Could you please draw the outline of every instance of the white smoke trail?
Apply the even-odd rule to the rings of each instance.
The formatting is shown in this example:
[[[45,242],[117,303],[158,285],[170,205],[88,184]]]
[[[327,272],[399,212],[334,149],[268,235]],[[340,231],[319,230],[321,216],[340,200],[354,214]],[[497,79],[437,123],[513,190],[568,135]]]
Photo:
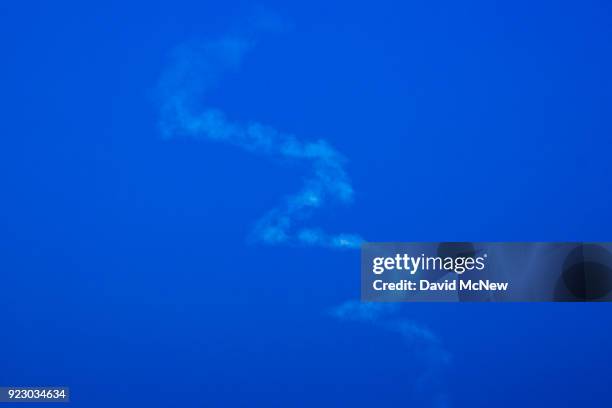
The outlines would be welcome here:
[[[414,390],[425,397],[428,406],[447,408],[451,405],[443,383],[443,372],[451,362],[451,355],[443,346],[441,341],[437,335],[429,329],[411,320],[405,319],[399,319],[395,317],[399,309],[397,304],[352,301],[348,301],[330,310],[330,315],[342,321],[360,322],[369,324],[399,335],[415,352],[414,354],[423,362],[424,368],[417,379]]]
[[[209,89],[216,86],[225,72],[239,68],[249,50],[255,45],[251,37],[235,36],[214,40],[182,45],[175,50],[170,68],[163,75],[158,88],[162,97],[160,127],[165,138],[183,137],[229,144],[253,153],[309,166],[311,171],[300,190],[289,196],[278,206],[267,213],[257,222],[252,235],[253,240],[269,244],[292,244],[338,248],[359,248],[363,240],[359,235],[346,233],[330,234],[317,227],[303,227],[303,222],[310,217],[313,211],[332,203],[348,204],[352,202],[354,193],[344,167],[345,158],[324,140],[306,141],[257,122],[240,123],[231,120],[220,110],[208,107],[203,102]],[[434,333],[410,320],[388,319],[397,309],[396,305],[368,303],[349,301],[332,310],[332,315],[341,320],[366,322],[398,334],[413,346],[420,345],[421,354],[429,367],[423,372],[420,383],[423,389],[431,386],[436,373],[449,362],[450,357]],[[444,407],[449,406],[445,394],[439,389],[434,392],[435,406]]]
[[[256,122],[242,123],[233,122],[220,110],[203,107],[202,101],[207,90],[219,81],[224,72],[239,67],[245,55],[252,48],[254,41],[239,37],[227,37],[218,40],[180,46],[175,52],[172,65],[163,76],[160,82],[160,90],[162,97],[161,131],[166,138],[181,137],[226,143],[254,153],[283,159],[287,161],[305,163],[311,168],[311,174],[298,192],[287,197],[282,204],[265,214],[257,223],[252,235],[253,240],[271,244],[283,243],[320,246],[332,248],[358,248],[363,241],[357,234],[329,234],[319,228],[306,228],[301,226],[302,222],[311,215],[312,211],[334,202],[345,204],[352,202],[353,190],[344,168],[345,159],[324,140],[302,141],[293,136]]]

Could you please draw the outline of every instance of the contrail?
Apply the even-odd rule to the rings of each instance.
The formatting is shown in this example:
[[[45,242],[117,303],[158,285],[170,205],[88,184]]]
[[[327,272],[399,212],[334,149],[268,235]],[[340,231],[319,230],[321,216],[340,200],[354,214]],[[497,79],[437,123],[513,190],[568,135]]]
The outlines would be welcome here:
[[[223,111],[211,107],[205,103],[206,93],[220,82],[225,73],[240,68],[246,55],[256,45],[251,36],[227,36],[214,40],[183,44],[175,49],[170,67],[164,72],[159,84],[161,103],[160,129],[165,138],[183,137],[198,140],[223,143],[263,156],[281,159],[299,165],[305,165],[310,169],[310,173],[299,190],[286,198],[257,221],[251,236],[252,240],[269,244],[286,244],[316,246],[331,248],[359,248],[363,240],[359,235],[348,233],[328,233],[320,227],[304,227],[304,222],[309,219],[314,211],[333,203],[350,204],[353,200],[354,192],[345,169],[346,159],[325,140],[303,140],[269,126],[254,121],[242,123],[231,120]],[[396,305],[367,303],[349,301],[332,310],[330,314],[343,321],[358,321],[368,323],[398,335],[420,352],[428,367],[422,374],[417,385],[422,394],[428,388],[434,387],[435,378],[440,370],[449,363],[450,357],[435,334],[410,320],[392,318],[397,309]],[[449,405],[445,393],[438,389],[433,394],[435,407],[445,407]],[[279,22],[272,20],[273,25]]]
[[[429,329],[411,320],[395,317],[399,309],[398,304],[388,303],[373,303],[354,301],[348,301],[330,310],[330,315],[342,321],[357,322],[371,325],[399,335],[411,349],[415,351],[415,355],[424,363],[424,369],[420,374],[415,384],[415,391],[423,397],[425,405],[439,408],[449,408],[451,404],[444,386],[444,371],[450,365],[452,358],[451,354],[444,348],[441,341],[437,335]]]
[[[283,159],[297,164],[305,163],[310,169],[310,173],[299,191],[285,198],[282,203],[265,214],[256,224],[251,239],[268,244],[291,244],[319,246],[333,248],[358,248],[363,240],[359,235],[345,233],[331,234],[318,227],[303,227],[303,222],[310,217],[313,211],[332,203],[348,204],[352,202],[354,193],[344,167],[345,158],[324,140],[306,141],[257,122],[239,123],[231,120],[220,110],[208,107],[202,103],[209,89],[217,85],[224,73],[239,67],[248,51],[253,47],[254,41],[244,37],[223,37],[217,40],[182,45],[175,50],[171,66],[162,76],[159,87],[162,99],[160,127],[163,135],[168,138],[181,137],[225,143],[260,155]]]

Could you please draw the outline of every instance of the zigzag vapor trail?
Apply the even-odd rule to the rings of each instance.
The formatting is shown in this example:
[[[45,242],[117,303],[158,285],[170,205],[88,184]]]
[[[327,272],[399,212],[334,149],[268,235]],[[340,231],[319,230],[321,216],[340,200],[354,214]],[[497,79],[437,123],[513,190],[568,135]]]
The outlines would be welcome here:
[[[182,45],[175,50],[171,67],[163,74],[159,88],[162,98],[160,128],[165,138],[181,137],[229,144],[253,153],[309,166],[311,171],[300,190],[284,199],[282,204],[271,210],[258,221],[252,233],[252,240],[270,244],[290,244],[319,246],[331,248],[359,248],[362,238],[354,234],[330,234],[319,228],[306,228],[301,225],[312,213],[330,203],[348,204],[352,202],[353,190],[344,168],[345,158],[324,140],[304,141],[293,136],[257,122],[240,123],[232,121],[221,111],[201,104],[207,90],[216,85],[226,71],[238,68],[249,50],[253,47],[254,41],[244,37],[235,36],[211,41]]]
[[[203,103],[209,90],[217,85],[225,73],[240,68],[247,54],[256,44],[251,36],[226,36],[215,40],[183,44],[175,49],[170,67],[163,73],[158,89],[161,99],[160,129],[165,138],[179,137],[228,144],[252,153],[309,167],[310,174],[297,192],[286,197],[281,204],[272,209],[257,221],[251,237],[253,241],[274,245],[285,244],[325,247],[339,249],[358,249],[363,241],[359,235],[346,233],[331,234],[317,227],[304,227],[303,223],[317,210],[334,203],[351,204],[354,192],[345,170],[345,158],[325,140],[306,141],[257,122],[240,123],[229,119],[223,111],[211,107]],[[427,366],[420,379],[418,387],[422,393],[429,388],[436,388],[434,379],[441,369],[447,365],[450,358],[435,334],[409,320],[389,319],[396,309],[393,305],[362,304],[350,300],[334,309],[331,314],[342,321],[356,321],[365,322],[399,335],[412,346],[419,348]],[[434,393],[434,407],[445,407],[449,405],[445,393],[438,389]]]

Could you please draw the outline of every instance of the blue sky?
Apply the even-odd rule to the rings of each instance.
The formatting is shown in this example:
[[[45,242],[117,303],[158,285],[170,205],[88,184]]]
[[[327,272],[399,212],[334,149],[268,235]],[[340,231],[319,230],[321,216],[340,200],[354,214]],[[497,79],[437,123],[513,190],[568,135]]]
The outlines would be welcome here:
[[[219,108],[235,123],[261,122],[306,141],[323,139],[347,159],[344,166],[354,192],[352,205],[328,205],[314,212],[306,224],[330,231],[355,233],[370,241],[606,241],[610,239],[612,99],[612,10],[607,2],[387,2],[265,2],[254,8],[249,2],[109,2],[31,2],[0,5],[0,43],[3,49],[0,136],[0,248],[3,283],[0,298],[3,324],[0,383],[22,385],[70,384],[74,406],[359,406],[377,403],[387,406],[610,406],[611,321],[608,305],[582,304],[404,305],[370,319],[338,319],[338,307],[359,298],[359,251],[247,242],[258,220],[301,186],[310,169],[290,161],[274,160],[226,144],[178,137],[165,140],[160,131],[159,80],[172,64],[172,49],[187,42],[204,42],[244,30],[259,9],[278,14],[287,29],[263,35],[238,69],[228,71],[201,103]],[[408,322],[436,337],[434,344],[400,330]],[[451,358],[443,366],[427,357],[433,344]],[[418,382],[433,366],[436,379]]]

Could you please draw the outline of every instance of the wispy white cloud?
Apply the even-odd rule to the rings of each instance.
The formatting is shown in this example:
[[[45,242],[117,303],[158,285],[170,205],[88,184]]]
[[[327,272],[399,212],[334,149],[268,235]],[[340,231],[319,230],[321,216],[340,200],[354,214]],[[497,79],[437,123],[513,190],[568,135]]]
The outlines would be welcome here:
[[[378,327],[391,333],[395,333],[400,336],[411,350],[413,355],[422,361],[423,368],[415,384],[415,391],[427,396],[427,405],[439,408],[447,408],[451,405],[443,383],[443,372],[451,362],[452,356],[444,347],[438,336],[428,328],[412,320],[399,317],[400,308],[397,304],[369,302],[348,301],[330,310],[330,314],[337,319],[344,321],[361,322]]]
[[[332,234],[316,227],[310,228],[303,226],[304,220],[310,217],[313,211],[333,203],[347,204],[352,203],[354,192],[345,170],[345,158],[325,140],[301,140],[291,134],[279,131],[272,127],[254,121],[243,123],[230,120],[225,113],[204,103],[207,91],[218,83],[225,72],[236,69],[241,65],[246,55],[256,43],[252,33],[247,36],[226,36],[216,40],[191,43],[178,46],[174,53],[172,64],[162,77],[159,88],[162,100],[160,127],[163,135],[168,138],[183,137],[229,144],[260,155],[278,158],[298,164],[306,164],[311,170],[300,191],[285,198],[281,204],[267,213],[257,222],[251,238],[268,244],[291,244],[312,245],[333,248],[358,248],[363,240],[359,235],[346,233]],[[252,31],[259,29],[278,29],[284,26],[282,20],[270,14],[260,14],[250,26]]]
[[[398,308],[396,304],[390,303],[362,302],[356,301],[348,301],[331,309],[330,314],[338,319],[346,321],[356,321],[373,323],[377,323],[382,318],[386,317],[395,313]]]

